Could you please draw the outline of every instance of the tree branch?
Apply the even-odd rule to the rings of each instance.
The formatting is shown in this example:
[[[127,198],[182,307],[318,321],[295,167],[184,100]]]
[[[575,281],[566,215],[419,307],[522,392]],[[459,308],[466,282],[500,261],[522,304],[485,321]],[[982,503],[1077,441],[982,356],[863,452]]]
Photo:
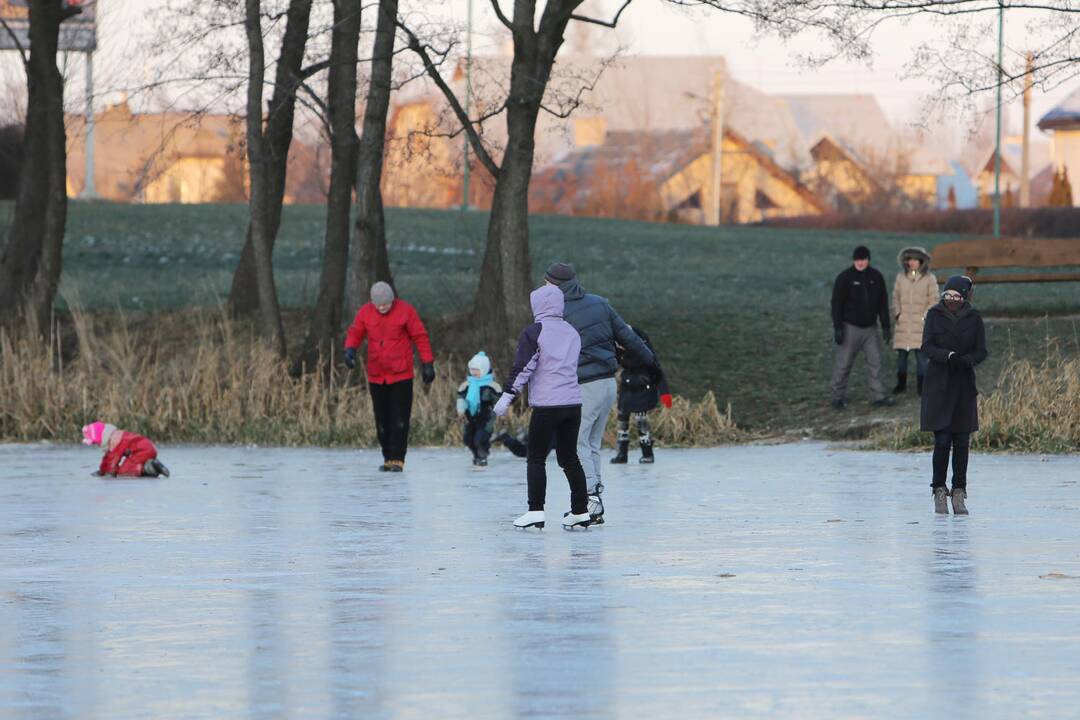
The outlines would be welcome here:
[[[13,41],[21,57],[22,62],[27,73],[29,73],[29,61],[26,52],[18,36],[15,32],[4,19],[0,16],[0,24],[9,35]]]
[[[575,14],[570,14],[570,19],[575,21],[599,25],[610,28],[616,27],[622,14],[627,8],[631,4],[632,0],[625,0],[623,4],[615,14],[611,21],[606,21]]]
[[[471,120],[468,116],[455,94],[442,77],[427,51],[427,48],[405,24],[399,20],[396,25],[407,35],[409,48],[420,57],[428,75],[440,90],[450,105],[462,126],[472,146],[477,157],[492,176],[498,178],[500,169],[485,147]]]
[[[498,19],[503,25],[512,31],[514,30],[514,25],[504,13],[499,4],[499,0],[490,0],[491,4]]]

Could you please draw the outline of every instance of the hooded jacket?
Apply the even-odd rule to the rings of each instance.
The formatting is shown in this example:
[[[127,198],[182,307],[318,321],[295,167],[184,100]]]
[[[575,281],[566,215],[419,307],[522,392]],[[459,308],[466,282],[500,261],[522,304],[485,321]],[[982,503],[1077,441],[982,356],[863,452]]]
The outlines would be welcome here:
[[[616,352],[623,368],[618,389],[618,410],[625,413],[646,412],[657,407],[661,395],[670,394],[666,376],[657,358],[653,365],[645,366],[637,364],[632,356],[627,356],[620,347]],[[655,351],[647,334],[635,325],[632,329],[655,354]]]
[[[981,316],[975,308],[966,302],[955,314],[939,302],[928,311],[924,325],[922,351],[928,359],[921,404],[921,430],[929,432],[947,430],[951,432],[972,432],[978,430],[977,389],[974,368],[988,357],[984,324]],[[960,362],[951,366],[947,363],[950,352],[960,356]]]
[[[582,405],[582,398],[578,380],[578,357],[581,351],[581,338],[576,329],[564,320],[564,298],[560,288],[548,285],[533,291],[529,297],[536,322],[524,329],[519,338],[515,358],[506,383],[506,393],[517,396],[527,384],[529,388],[529,406],[534,407],[570,407]]]
[[[379,312],[373,303],[368,302],[360,308],[346,335],[345,348],[359,348],[366,337],[368,344],[366,370],[369,383],[378,384],[389,384],[411,379],[413,375],[413,343],[419,352],[422,363],[430,363],[434,361],[428,334],[414,307],[406,301],[395,298],[389,311],[384,315]]]
[[[891,303],[891,315],[895,322],[895,333],[893,344],[894,350],[912,350],[921,348],[924,319],[928,310],[939,301],[937,278],[929,271],[931,258],[924,248],[913,246],[902,249],[897,258],[900,270],[895,279]],[[910,258],[917,258],[920,262],[919,268],[913,272],[908,269],[906,262]]]
[[[584,291],[575,277],[558,286],[565,298],[565,320],[579,332],[581,341],[581,352],[577,370],[579,382],[586,383],[615,376],[620,363],[616,356],[616,342],[620,345],[642,365],[652,365],[655,361],[654,355],[625,321],[618,315],[605,298]]]
[[[125,476],[142,476],[144,463],[157,457],[156,448],[148,438],[138,434],[118,429],[114,426],[106,424],[101,443],[104,453],[99,468],[100,475]]]

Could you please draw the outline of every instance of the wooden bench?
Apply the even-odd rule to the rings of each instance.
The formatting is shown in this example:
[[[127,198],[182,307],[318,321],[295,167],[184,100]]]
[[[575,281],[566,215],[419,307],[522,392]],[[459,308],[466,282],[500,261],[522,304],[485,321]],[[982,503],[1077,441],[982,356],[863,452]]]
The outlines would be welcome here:
[[[980,239],[953,241],[940,244],[931,251],[932,268],[964,268],[967,275],[979,283],[1004,283],[1080,281],[1080,272],[1061,271],[1028,273],[981,273],[986,268],[1058,268],[1064,266],[1080,266],[1080,239],[1036,239],[1008,238],[1004,239]],[[947,281],[947,275],[938,275],[938,282],[942,284]]]

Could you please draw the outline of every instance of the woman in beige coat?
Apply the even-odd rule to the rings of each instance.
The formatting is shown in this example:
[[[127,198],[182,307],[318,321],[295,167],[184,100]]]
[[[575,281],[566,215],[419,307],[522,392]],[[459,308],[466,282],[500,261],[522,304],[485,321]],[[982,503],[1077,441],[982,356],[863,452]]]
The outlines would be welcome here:
[[[896,276],[891,303],[891,310],[894,321],[895,331],[893,346],[897,353],[897,385],[892,392],[901,393],[906,390],[909,352],[914,351],[918,392],[921,396],[926,365],[926,359],[921,352],[924,319],[928,310],[939,301],[938,285],[935,275],[929,271],[930,256],[923,247],[905,247],[897,256],[901,270]]]

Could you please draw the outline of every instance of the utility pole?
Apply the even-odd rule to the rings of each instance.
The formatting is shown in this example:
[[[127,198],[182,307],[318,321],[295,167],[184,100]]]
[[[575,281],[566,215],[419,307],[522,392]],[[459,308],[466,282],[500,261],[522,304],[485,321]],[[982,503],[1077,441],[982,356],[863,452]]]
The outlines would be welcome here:
[[[93,95],[94,91],[93,74],[93,50],[85,52],[85,85],[86,103],[85,174],[84,188],[81,194],[81,199],[93,199],[97,198],[94,175],[94,118]]]
[[[468,0],[467,21],[467,35],[465,77],[465,95],[464,108],[466,117],[469,117],[472,91],[471,84],[472,49],[473,0]],[[470,162],[469,155],[470,151],[468,134],[463,131],[463,187],[462,210],[469,210],[470,186]]]
[[[995,178],[994,184],[995,188],[993,203],[993,238],[1000,238],[1001,232],[1000,222],[1001,200],[1000,185],[1001,163],[1002,106],[1003,60],[1003,34],[1004,4],[999,0],[997,77],[996,102]]]
[[[717,70],[714,75],[712,93],[712,110],[711,127],[712,131],[711,146],[711,156],[712,160],[710,192],[705,204],[706,214],[706,224],[716,226],[721,224],[722,178],[723,107],[724,89],[723,70]]]
[[[1019,206],[1025,208],[1030,207],[1031,202],[1030,193],[1030,124],[1031,98],[1033,82],[1033,53],[1028,52],[1023,95],[1023,128],[1021,172],[1019,195]]]

